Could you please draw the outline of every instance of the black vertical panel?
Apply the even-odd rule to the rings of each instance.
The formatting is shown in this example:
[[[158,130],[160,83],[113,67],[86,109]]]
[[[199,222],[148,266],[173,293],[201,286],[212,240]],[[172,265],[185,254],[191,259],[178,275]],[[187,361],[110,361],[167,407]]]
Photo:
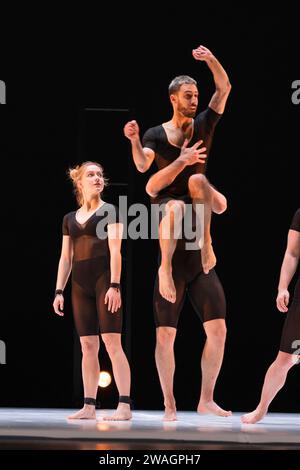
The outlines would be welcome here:
[[[3,282],[3,308],[0,327],[1,335],[7,346],[7,364],[1,368],[1,401],[2,405],[21,406],[67,406],[70,402],[72,377],[70,363],[72,363],[69,333],[72,323],[67,300],[65,318],[58,318],[53,312],[52,306],[61,240],[61,223],[63,214],[66,213],[72,203],[71,191],[66,190],[66,169],[74,157],[74,134],[72,109],[55,106],[43,106],[39,105],[25,106],[6,105],[0,108],[1,122],[0,131],[2,172],[1,197],[3,202],[2,211],[2,268],[5,278]]]

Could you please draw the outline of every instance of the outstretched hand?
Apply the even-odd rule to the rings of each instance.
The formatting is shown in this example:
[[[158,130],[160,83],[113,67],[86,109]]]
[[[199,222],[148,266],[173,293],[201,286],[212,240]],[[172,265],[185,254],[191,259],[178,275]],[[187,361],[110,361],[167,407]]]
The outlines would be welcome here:
[[[200,146],[203,142],[203,140],[200,140],[197,142],[191,147],[187,147],[189,140],[187,139],[186,138],[181,148],[181,152],[179,158],[183,161],[187,167],[196,163],[205,163],[205,159],[207,158],[207,154],[203,153],[206,151],[206,147],[203,147],[199,148]]]
[[[213,56],[212,52],[208,49],[202,45],[201,45],[197,48],[192,50],[192,54],[195,59],[197,60],[206,61],[206,62],[212,58]]]
[[[139,138],[139,127],[136,121],[134,120],[127,122],[126,125],[124,127],[124,134],[129,140],[133,140]]]

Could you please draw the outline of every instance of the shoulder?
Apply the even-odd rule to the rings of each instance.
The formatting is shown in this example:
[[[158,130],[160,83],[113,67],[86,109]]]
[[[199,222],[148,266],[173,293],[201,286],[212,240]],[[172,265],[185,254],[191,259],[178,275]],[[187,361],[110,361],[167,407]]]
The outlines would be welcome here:
[[[206,109],[197,115],[195,119],[194,124],[196,131],[200,132],[204,132],[208,135],[212,135],[214,131],[216,125],[220,119],[222,115],[218,113],[208,106]]]
[[[75,216],[76,212],[77,211],[72,211],[70,212],[69,212],[63,216],[63,221],[66,222],[67,222]]]
[[[198,114],[195,118],[195,122],[200,121],[202,121],[209,118],[214,118],[218,119],[221,118],[222,114],[218,113],[208,106],[208,107]]]
[[[157,125],[159,126],[152,127],[147,130],[144,134],[142,139],[142,143],[143,147],[145,147],[149,148],[155,152],[157,152],[159,149],[162,141],[164,141],[164,130],[162,125]]]
[[[63,235],[70,235],[70,233],[72,229],[72,220],[74,225],[75,213],[77,212],[73,211],[64,215],[63,219],[62,226]]]
[[[148,128],[143,135],[143,138],[157,137],[160,134],[162,130],[162,126],[161,124],[156,126]]]

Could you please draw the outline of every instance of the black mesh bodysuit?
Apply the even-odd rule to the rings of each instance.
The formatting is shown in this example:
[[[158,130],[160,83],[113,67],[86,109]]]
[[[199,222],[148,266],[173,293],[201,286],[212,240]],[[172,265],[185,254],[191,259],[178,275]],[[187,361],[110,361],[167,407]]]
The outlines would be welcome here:
[[[285,352],[291,354],[296,353],[297,349],[299,352],[300,344],[300,276],[299,276],[295,287],[293,299],[288,311],[283,328],[280,346],[280,351]],[[300,207],[294,215],[290,229],[300,232]]]
[[[154,313],[156,326],[168,326],[176,328],[181,310],[187,293],[197,314],[203,322],[226,317],[226,303],[223,289],[215,270],[211,270],[207,275],[203,273],[200,250],[186,250],[185,240],[177,241],[177,246],[172,259],[172,274],[176,290],[176,300],[174,304],[164,299],[159,292],[158,276],[156,280],[154,290]],[[179,157],[182,148],[171,144],[168,140],[164,127],[160,125],[146,131],[142,140],[143,146],[152,149],[155,153],[155,161],[160,171]],[[161,190],[157,196],[151,199],[152,204],[163,204],[172,199],[177,200],[182,200],[187,204],[192,204],[192,200],[189,194],[188,182],[191,175],[199,173],[205,174],[207,163],[207,156],[205,164],[198,163],[187,167],[175,178],[171,185]],[[194,124],[194,129],[192,137],[189,143],[189,148],[193,145],[202,138],[208,156],[211,146],[215,127],[221,116],[209,107],[195,117]],[[159,212],[158,223],[160,223],[163,213]]]
[[[99,325],[101,333],[121,333],[122,329],[122,307],[115,313],[110,312],[104,302],[105,295],[109,287],[111,281],[110,276],[110,254],[107,236],[107,225],[110,223],[115,223],[119,222],[119,217],[118,208],[105,202],[83,225],[76,221],[76,212],[74,211],[65,215],[63,221],[63,235],[67,235],[71,237],[74,248],[72,270],[72,302],[75,325],[79,336],[95,335],[99,335]]]

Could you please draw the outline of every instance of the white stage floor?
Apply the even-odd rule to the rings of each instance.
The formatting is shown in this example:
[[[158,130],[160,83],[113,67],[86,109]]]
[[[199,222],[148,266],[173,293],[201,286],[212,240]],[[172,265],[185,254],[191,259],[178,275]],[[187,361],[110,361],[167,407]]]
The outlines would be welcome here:
[[[37,448],[68,449],[73,447],[83,449],[92,449],[101,448],[101,443],[112,443],[110,448],[119,449],[128,448],[132,449],[147,448],[168,448],[172,449],[176,443],[183,449],[188,448],[239,448],[300,449],[300,414],[291,414],[269,413],[261,422],[254,425],[246,425],[241,422],[240,418],[243,413],[235,413],[230,417],[226,418],[209,415],[200,415],[195,412],[178,412],[178,420],[174,422],[162,422],[163,411],[133,411],[133,420],[125,422],[111,422],[103,421],[102,417],[113,412],[110,410],[97,410],[97,420],[68,420],[67,416],[76,410],[61,409],[0,408],[0,449],[17,447],[31,444],[30,448],[34,448],[34,442]]]

